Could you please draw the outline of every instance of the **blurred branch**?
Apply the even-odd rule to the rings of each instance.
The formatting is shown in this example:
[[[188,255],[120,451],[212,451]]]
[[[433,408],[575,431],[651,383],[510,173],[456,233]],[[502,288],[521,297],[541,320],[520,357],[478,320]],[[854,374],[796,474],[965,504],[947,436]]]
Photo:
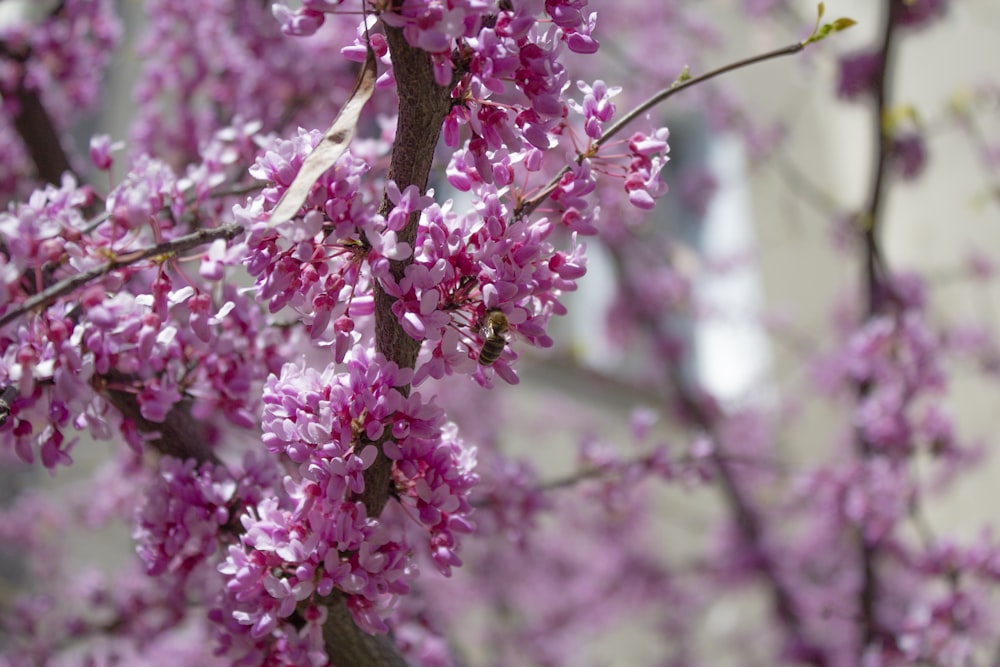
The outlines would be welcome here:
[[[666,463],[672,466],[695,466],[706,463],[706,458],[688,454],[667,460],[660,457],[655,452],[627,460],[614,462],[612,466],[607,468],[598,466],[586,467],[559,478],[551,479],[538,485],[536,491],[545,492],[567,488],[589,480],[601,480],[616,475],[620,475],[630,469],[640,468],[645,470],[656,464]],[[759,468],[779,475],[784,464],[776,459],[767,459],[725,454],[721,456],[730,463]]]
[[[879,243],[879,236],[885,199],[884,194],[892,139],[886,127],[887,114],[890,104],[888,87],[891,83],[891,63],[894,51],[893,46],[894,23],[899,0],[892,0],[888,3],[880,50],[882,56],[876,87],[876,102],[873,115],[876,137],[876,155],[867,205],[860,217],[865,253],[865,282],[867,289],[867,311],[870,316],[882,312],[885,286],[880,282],[878,272],[881,265],[888,281],[888,272],[885,268]]]
[[[892,82],[892,67],[895,25],[900,0],[890,0],[883,17],[884,21],[880,50],[881,61],[876,84],[873,120],[876,137],[876,153],[867,205],[861,217],[864,263],[864,278],[867,320],[879,316],[885,308],[890,277],[885,266],[879,242],[884,206],[889,155],[891,148],[891,137],[886,126],[887,112],[890,106],[889,89]],[[881,632],[877,614],[881,587],[876,567],[877,547],[859,530],[858,540],[862,579],[859,595],[859,606],[861,638],[858,660],[862,660],[867,650],[878,638]],[[872,445],[859,429],[856,434],[858,454],[863,460],[873,455]],[[864,401],[873,387],[866,381],[858,387],[858,402]],[[884,282],[879,278],[880,267],[884,274]]]
[[[770,589],[774,610],[790,641],[794,643],[800,662],[820,667],[827,664],[827,657],[821,646],[813,642],[800,620],[790,588],[779,574],[777,565],[768,547],[762,520],[748,495],[737,481],[732,465],[733,459],[726,453],[720,433],[720,426],[726,417],[712,396],[685,378],[679,364],[669,362],[668,378],[679,419],[699,431],[714,444],[707,458],[713,467],[719,480],[725,501],[733,515],[736,528],[743,542],[752,553],[755,565]],[[629,294],[630,300],[642,302],[625,272],[629,251],[619,244],[605,243],[612,257],[619,285]],[[647,311],[637,316],[655,339],[660,339],[667,335],[660,320]]]
[[[718,430],[720,417],[708,408],[706,398],[698,397],[689,389],[678,371],[674,370],[671,374],[672,381],[692,423],[702,428],[714,445],[709,456],[719,477],[724,497],[734,515],[736,527],[746,545],[752,550],[757,567],[770,589],[775,612],[786,629],[789,638],[793,640],[801,654],[799,658],[803,663],[821,666],[827,664],[825,653],[818,644],[814,644],[800,621],[790,589],[778,572],[778,568],[768,548],[762,521],[750,499],[737,481],[729,457],[725,452]]]
[[[14,126],[29,153],[39,178],[44,181],[56,185],[61,182],[63,174],[72,172],[68,157],[62,147],[59,135],[55,128],[51,118],[36,92],[25,87],[23,74],[15,94],[15,102]]]
[[[68,157],[62,146],[59,134],[37,91],[26,85],[27,72],[25,66],[31,55],[29,50],[13,50],[5,43],[0,42],[0,57],[16,63],[19,70],[16,87],[13,96],[15,101],[12,105],[14,126],[31,158],[39,178],[46,182],[58,185],[64,173],[72,171]],[[57,2],[42,20],[48,20],[63,11],[65,2]]]
[[[842,208],[832,195],[826,191],[809,178],[804,171],[787,159],[781,156],[775,156],[774,158],[765,161],[776,173],[789,190],[797,196],[808,203],[822,215],[834,216],[841,212]]]

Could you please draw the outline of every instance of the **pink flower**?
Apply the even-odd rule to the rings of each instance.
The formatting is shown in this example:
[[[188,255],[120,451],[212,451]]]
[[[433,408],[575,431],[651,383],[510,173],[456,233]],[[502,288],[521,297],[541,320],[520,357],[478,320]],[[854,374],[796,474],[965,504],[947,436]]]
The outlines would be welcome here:
[[[89,151],[91,162],[99,169],[103,171],[109,171],[113,161],[111,153],[120,150],[126,145],[121,141],[112,143],[108,135],[97,135],[91,138]]]
[[[922,135],[912,132],[893,137],[889,155],[893,166],[904,180],[915,180],[922,172],[927,162],[926,144]]]
[[[859,52],[841,57],[838,87],[838,95],[845,99],[854,100],[864,94],[869,94],[874,92],[881,66],[881,52],[876,50],[871,52]]]
[[[325,19],[324,13],[306,7],[302,7],[294,11],[282,4],[275,3],[271,6],[275,18],[279,21],[285,34],[293,36],[308,36],[314,34],[323,23]]]

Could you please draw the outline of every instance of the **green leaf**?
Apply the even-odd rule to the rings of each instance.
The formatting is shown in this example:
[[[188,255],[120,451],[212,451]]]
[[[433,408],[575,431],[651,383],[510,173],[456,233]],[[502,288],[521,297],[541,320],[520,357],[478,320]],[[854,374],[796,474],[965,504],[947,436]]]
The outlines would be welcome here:
[[[844,17],[836,20],[831,24],[834,32],[845,30],[857,24],[857,22],[850,18]]]
[[[673,82],[670,88],[674,88],[683,83],[691,79],[692,77],[689,66],[685,65],[681,72]]]
[[[815,24],[813,32],[811,37],[814,37],[819,29],[822,18],[825,12],[825,2],[819,2],[817,10],[817,15]],[[808,39],[804,44],[809,43]]]
[[[821,25],[817,21],[817,26],[809,37],[801,42],[802,46],[820,41],[833,33],[842,31],[856,25],[856,21],[850,18],[843,17],[837,19],[831,23],[826,23]]]

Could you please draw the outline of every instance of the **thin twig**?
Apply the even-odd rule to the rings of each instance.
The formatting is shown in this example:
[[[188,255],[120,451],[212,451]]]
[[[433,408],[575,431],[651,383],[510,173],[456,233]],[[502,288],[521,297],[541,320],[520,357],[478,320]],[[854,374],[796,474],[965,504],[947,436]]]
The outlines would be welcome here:
[[[673,83],[670,87],[660,91],[633,109],[605,131],[601,138],[593,142],[589,154],[594,154],[609,140],[619,133],[634,120],[650,109],[680,92],[723,74],[771,59],[796,54],[806,47],[801,41],[788,46],[731,63],[696,77]],[[541,203],[552,194],[562,177],[571,170],[568,166],[562,169],[539,193],[521,203],[515,210],[515,217],[522,217],[533,213]],[[576,160],[578,164],[584,159],[585,155],[581,153]]]
[[[861,217],[865,257],[864,266],[867,304],[866,313],[868,319],[878,316],[884,307],[889,278],[878,242],[884,203],[884,191],[891,141],[886,125],[886,112],[889,107],[889,87],[891,83],[891,63],[893,51],[893,37],[898,4],[898,0],[892,0],[888,3],[881,43],[881,62],[877,82],[874,118],[877,152],[868,203]],[[861,638],[859,660],[879,637],[880,630],[877,612],[880,584],[875,562],[877,554],[877,547],[862,534],[858,537],[862,580],[859,595]],[[864,460],[872,457],[872,445],[859,429],[857,436],[858,455]],[[858,401],[863,401],[871,393],[871,383],[863,383],[858,388]],[[880,266],[885,275],[883,283],[878,274]]]
[[[190,234],[143,249],[127,253],[90,270],[65,278],[27,299],[0,317],[0,328],[14,320],[33,310],[45,308],[60,298],[67,295],[89,283],[117,270],[151,258],[175,255],[211,242],[218,239],[231,239],[243,232],[243,227],[235,222],[215,228],[199,230]]]
[[[14,126],[34,164],[38,176],[41,180],[58,186],[64,173],[73,173],[69,159],[62,145],[60,133],[47,109],[42,102],[38,91],[27,85],[27,62],[32,56],[30,49],[12,49],[4,42],[0,42],[0,58],[14,62],[20,70],[13,97],[17,102],[12,105]],[[51,19],[64,10],[65,2],[59,2],[44,20]]]
[[[799,615],[791,589],[779,572],[779,568],[768,545],[762,518],[753,506],[750,498],[738,481],[731,466],[731,456],[724,451],[720,428],[724,415],[714,407],[712,397],[685,377],[680,364],[670,364],[668,380],[682,420],[703,434],[714,445],[706,461],[714,467],[725,500],[734,517],[734,523],[744,544],[752,551],[756,567],[769,587],[775,613],[785,629],[788,636],[794,638],[803,652],[802,663],[820,666],[827,663],[823,648],[812,640]],[[612,256],[619,284],[628,292],[634,290],[624,270],[626,249],[609,243],[605,245]],[[663,336],[661,321],[647,314],[640,316],[644,325],[656,337]]]
[[[644,468],[654,463],[656,456],[647,454],[614,465],[608,468],[594,466],[580,469],[562,477],[556,478],[540,483],[535,489],[540,492],[545,492],[573,487],[578,484],[589,480],[600,479],[611,476],[636,467]],[[781,462],[771,459],[725,454],[719,456],[732,464],[739,464],[749,467],[757,467],[780,476],[782,466]],[[699,463],[714,465],[713,460],[688,454],[668,461],[669,465],[680,466],[691,466]]]

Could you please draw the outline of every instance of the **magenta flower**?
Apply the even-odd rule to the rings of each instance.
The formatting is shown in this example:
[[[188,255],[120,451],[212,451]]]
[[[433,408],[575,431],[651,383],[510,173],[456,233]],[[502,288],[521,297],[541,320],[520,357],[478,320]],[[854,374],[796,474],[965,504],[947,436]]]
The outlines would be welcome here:
[[[191,574],[199,564],[213,555],[218,548],[219,530],[230,520],[227,506],[236,490],[236,485],[224,468],[205,463],[198,467],[193,459],[183,462],[171,457],[164,457],[161,462],[159,476],[137,511],[136,524],[133,536],[138,543],[137,551],[146,568],[147,573],[154,576],[166,571],[174,572],[185,576]]]
[[[89,151],[90,155],[90,159],[94,166],[103,171],[110,170],[113,161],[111,153],[120,150],[126,145],[121,141],[112,143],[108,135],[99,135],[91,138]]]
[[[927,161],[927,154],[926,143],[922,135],[912,132],[893,137],[889,155],[894,168],[904,180],[914,180],[922,173]]]
[[[916,28],[923,28],[944,17],[948,10],[948,0],[914,0],[911,2],[903,3],[899,9],[896,18],[897,23],[901,26]]]
[[[880,51],[872,52],[859,52],[841,57],[839,79],[837,90],[840,97],[850,100],[854,100],[865,94],[873,93],[878,82],[878,78],[882,63],[882,57]]]

